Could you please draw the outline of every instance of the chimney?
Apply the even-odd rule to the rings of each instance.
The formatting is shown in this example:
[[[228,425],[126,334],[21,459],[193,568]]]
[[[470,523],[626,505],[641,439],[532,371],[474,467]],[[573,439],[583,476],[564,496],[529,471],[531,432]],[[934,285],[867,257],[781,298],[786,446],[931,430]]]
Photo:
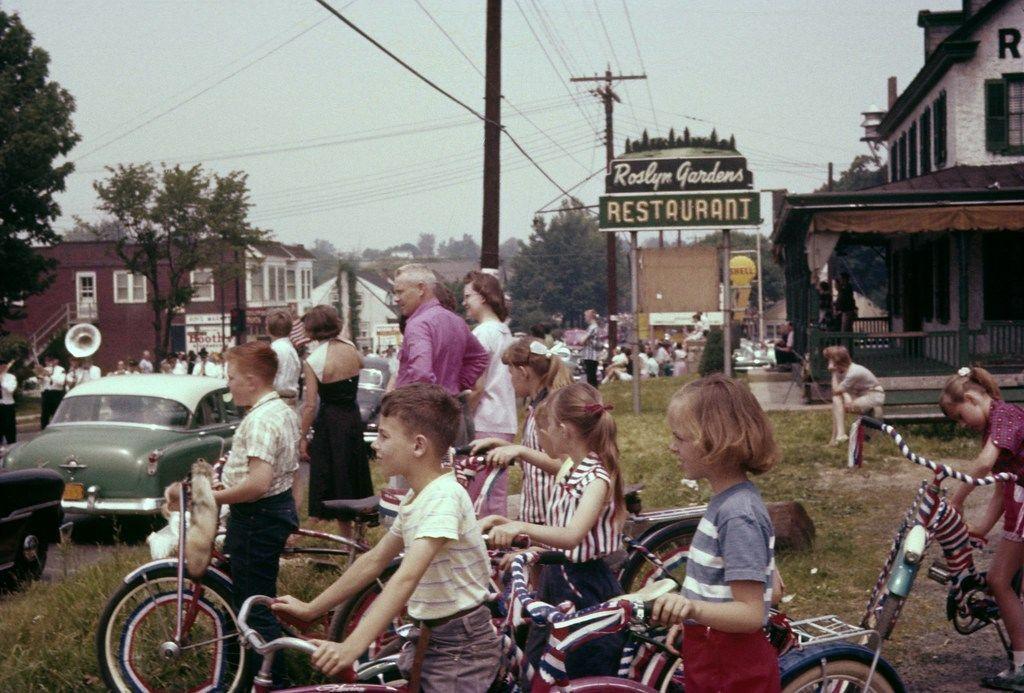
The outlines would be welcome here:
[[[929,58],[938,46],[962,24],[969,17],[972,8],[969,0],[965,0],[963,11],[932,12],[927,10],[920,11],[918,15],[918,26],[924,29],[924,45],[925,61]]]
[[[893,76],[888,77],[888,110],[891,111],[898,97],[897,84],[897,78]]]

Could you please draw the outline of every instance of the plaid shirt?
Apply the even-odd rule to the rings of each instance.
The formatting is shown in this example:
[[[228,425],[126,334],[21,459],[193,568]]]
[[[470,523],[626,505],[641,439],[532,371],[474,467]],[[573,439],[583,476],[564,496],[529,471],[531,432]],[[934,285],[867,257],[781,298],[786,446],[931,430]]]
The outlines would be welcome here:
[[[598,360],[599,352],[598,334],[599,329],[596,321],[589,324],[582,345],[579,356],[581,360]]]
[[[298,466],[299,428],[298,418],[294,410],[283,401],[276,392],[270,392],[259,399],[250,409],[235,432],[228,459],[224,467],[222,480],[226,487],[236,486],[244,482],[248,474],[250,457],[256,457],[271,464],[274,476],[269,490],[263,497],[273,496],[291,488],[293,475]]]

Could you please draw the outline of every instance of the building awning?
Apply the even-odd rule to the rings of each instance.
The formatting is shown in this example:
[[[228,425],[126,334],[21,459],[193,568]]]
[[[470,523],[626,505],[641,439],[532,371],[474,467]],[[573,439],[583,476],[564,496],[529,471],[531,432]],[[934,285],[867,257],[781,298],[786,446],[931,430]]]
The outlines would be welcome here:
[[[837,233],[880,233],[884,234],[965,231],[1024,231],[1024,203],[1003,205],[929,206],[922,207],[816,211],[811,214],[808,227],[810,233],[830,232]]]

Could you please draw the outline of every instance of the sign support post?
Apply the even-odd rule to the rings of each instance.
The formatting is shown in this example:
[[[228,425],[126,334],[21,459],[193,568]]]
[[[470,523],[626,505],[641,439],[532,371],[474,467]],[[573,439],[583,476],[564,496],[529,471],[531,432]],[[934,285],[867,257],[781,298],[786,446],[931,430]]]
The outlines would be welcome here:
[[[723,247],[722,252],[723,286],[723,372],[728,377],[732,376],[731,354],[732,350],[732,290],[730,261],[731,257],[731,230],[727,228],[722,230]]]
[[[765,338],[765,327],[763,297],[762,261],[761,252],[761,234],[759,228],[756,233],[757,271],[758,297],[758,329],[759,340],[763,345]]]
[[[632,399],[634,414],[640,414],[641,405],[640,394],[641,363],[639,356],[639,341],[638,300],[639,292],[638,263],[638,231],[630,231],[631,296],[631,311],[633,315],[633,336],[632,340],[633,360]]]

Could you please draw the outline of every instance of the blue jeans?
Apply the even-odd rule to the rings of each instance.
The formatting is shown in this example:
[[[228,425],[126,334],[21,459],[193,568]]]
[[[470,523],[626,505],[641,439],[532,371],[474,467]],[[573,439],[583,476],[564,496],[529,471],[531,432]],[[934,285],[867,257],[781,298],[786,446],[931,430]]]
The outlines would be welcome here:
[[[248,503],[232,504],[228,518],[225,549],[229,556],[233,587],[233,606],[237,611],[248,597],[255,595],[276,596],[279,561],[288,537],[299,524],[293,497],[290,490]],[[260,605],[251,612],[249,623],[268,642],[282,634],[278,622],[266,607]],[[274,684],[284,683],[284,659],[278,654],[273,669]]]

